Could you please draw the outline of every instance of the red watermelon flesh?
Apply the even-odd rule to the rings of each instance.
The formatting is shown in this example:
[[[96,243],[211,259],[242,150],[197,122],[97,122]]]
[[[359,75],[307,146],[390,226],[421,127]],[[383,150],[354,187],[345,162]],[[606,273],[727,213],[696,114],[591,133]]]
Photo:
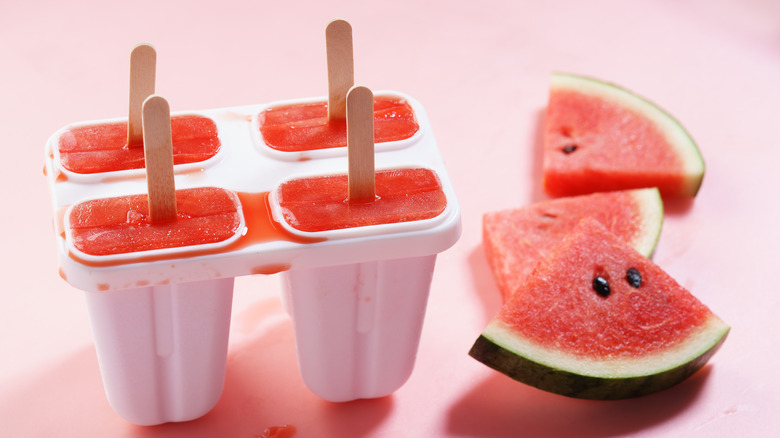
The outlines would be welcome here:
[[[663,204],[657,190],[653,188],[599,193],[544,201],[520,208],[488,213],[483,216],[483,247],[504,302],[519,287],[523,280],[534,268],[540,260],[544,259],[584,217],[594,218],[642,254],[648,256],[652,253],[660,233],[663,217]]]
[[[543,179],[545,189],[551,196],[566,196],[603,191],[650,187],[657,187],[663,197],[694,197],[700,187],[704,172],[704,164],[697,146],[684,128],[670,115],[648,100],[615,85],[586,77],[557,73],[552,76],[551,87],[545,122]]]
[[[469,354],[487,365],[523,382],[547,391],[574,397],[596,399],[619,399],[643,395],[667,388],[684,380],[704,365],[726,339],[729,327],[709,309],[652,262],[622,242],[596,221],[588,218],[582,221],[551,255],[540,263],[519,289],[503,307],[474,344]],[[642,282],[636,288],[626,277],[630,268],[639,272]],[[597,277],[606,280],[610,290],[606,296],[594,284]]]

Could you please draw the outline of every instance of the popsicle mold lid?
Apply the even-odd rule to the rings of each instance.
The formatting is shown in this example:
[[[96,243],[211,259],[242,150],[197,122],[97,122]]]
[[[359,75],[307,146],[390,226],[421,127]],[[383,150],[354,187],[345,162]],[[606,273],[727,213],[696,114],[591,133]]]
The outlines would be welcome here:
[[[457,241],[461,231],[459,206],[425,111],[421,104],[409,96],[393,91],[376,91],[376,95],[398,97],[407,101],[413,110],[419,129],[411,138],[376,145],[375,160],[377,171],[388,169],[419,168],[430,169],[437,176],[446,199],[445,210],[435,218],[420,221],[368,226],[330,232],[305,233],[291,228],[280,218],[274,192],[286,180],[323,175],[345,174],[347,170],[346,147],[292,153],[275,151],[263,143],[256,124],[257,115],[267,108],[303,102],[325,101],[325,97],[279,101],[271,103],[172,113],[172,117],[184,114],[194,114],[210,118],[215,122],[221,145],[218,155],[204,162],[174,165],[176,190],[208,186],[221,188],[232,192],[239,198],[245,222],[235,239],[207,251],[184,247],[162,250],[153,257],[124,256],[102,256],[84,257],[74,250],[68,236],[65,220],[69,207],[88,200],[133,195],[146,193],[145,170],[137,169],[85,175],[75,178],[62,173],[54,151],[59,131],[52,136],[47,144],[45,168],[51,194],[61,276],[73,286],[86,291],[110,291],[149,285],[194,281],[340,264],[435,254],[444,251]],[[253,240],[252,231],[259,219],[278,233],[274,238]],[[120,121],[127,119],[105,119],[80,124],[96,124]]]

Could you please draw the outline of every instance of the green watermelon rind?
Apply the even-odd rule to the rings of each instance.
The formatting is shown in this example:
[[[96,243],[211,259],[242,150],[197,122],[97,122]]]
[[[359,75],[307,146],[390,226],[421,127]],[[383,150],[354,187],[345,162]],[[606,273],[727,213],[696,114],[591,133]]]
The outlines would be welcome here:
[[[676,118],[653,102],[639,95],[616,84],[591,77],[559,72],[553,72],[551,80],[551,91],[566,89],[613,101],[642,115],[653,121],[666,137],[670,144],[675,148],[684,168],[684,185],[681,189],[681,195],[695,197],[702,184],[705,168],[704,160],[696,143],[688,132]]]
[[[515,334],[499,320],[493,320],[478,338],[468,354],[488,366],[516,380],[545,391],[575,398],[598,400],[616,400],[643,396],[672,387],[685,380],[705,365],[725,341],[730,329],[726,324],[715,315],[711,315],[705,324],[675,347],[662,353],[632,359],[614,360],[599,360],[572,356],[560,351],[539,346]]]

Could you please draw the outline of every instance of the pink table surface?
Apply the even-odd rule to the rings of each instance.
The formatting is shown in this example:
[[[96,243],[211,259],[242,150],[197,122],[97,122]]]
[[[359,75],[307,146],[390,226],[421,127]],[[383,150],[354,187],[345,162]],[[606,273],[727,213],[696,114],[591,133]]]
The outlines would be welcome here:
[[[780,226],[778,201],[780,146],[780,4],[776,1],[531,1],[426,2],[402,0],[376,5],[365,2],[316,2],[304,7],[295,2],[159,2],[142,0],[124,3],[77,1],[5,2],[0,6],[0,123],[6,159],[2,178],[2,305],[0,309],[0,429],[3,436],[260,436],[266,427],[290,424],[298,429],[296,437],[367,436],[378,437],[651,436],[722,437],[775,436],[780,428],[779,313]],[[457,244],[439,257],[415,371],[404,387],[386,398],[339,404],[325,402],[308,392],[298,374],[290,320],[281,307],[278,276],[237,279],[224,395],[213,411],[197,421],[153,427],[132,426],[113,413],[104,396],[82,293],[59,278],[49,198],[42,170],[45,140],[58,128],[72,122],[126,115],[128,51],[138,42],[149,41],[158,49],[158,92],[170,100],[173,111],[215,108],[326,94],[324,25],[335,16],[350,19],[355,33],[356,81],[373,88],[399,90],[421,100],[427,111],[462,206],[463,236]],[[616,402],[580,401],[544,393],[497,374],[468,356],[467,350],[499,306],[499,297],[481,248],[481,216],[488,211],[520,206],[545,198],[540,188],[540,130],[551,70],[593,75],[622,84],[656,101],[682,121],[700,145],[708,170],[696,202],[670,203],[655,260],[733,327],[724,347],[700,373],[675,388],[645,398]]]

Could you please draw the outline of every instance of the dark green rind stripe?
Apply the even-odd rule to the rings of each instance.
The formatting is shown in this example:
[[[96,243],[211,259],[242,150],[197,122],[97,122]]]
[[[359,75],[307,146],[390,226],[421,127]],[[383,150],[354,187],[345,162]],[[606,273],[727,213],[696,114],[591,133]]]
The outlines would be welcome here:
[[[604,378],[580,375],[572,372],[543,365],[503,348],[482,335],[477,339],[469,352],[470,356],[490,367],[516,380],[542,390],[574,398],[597,400],[616,400],[643,396],[669,388],[685,380],[705,365],[726,339],[728,332],[725,332],[718,342],[700,356],[682,365],[656,374],[624,378]]]

